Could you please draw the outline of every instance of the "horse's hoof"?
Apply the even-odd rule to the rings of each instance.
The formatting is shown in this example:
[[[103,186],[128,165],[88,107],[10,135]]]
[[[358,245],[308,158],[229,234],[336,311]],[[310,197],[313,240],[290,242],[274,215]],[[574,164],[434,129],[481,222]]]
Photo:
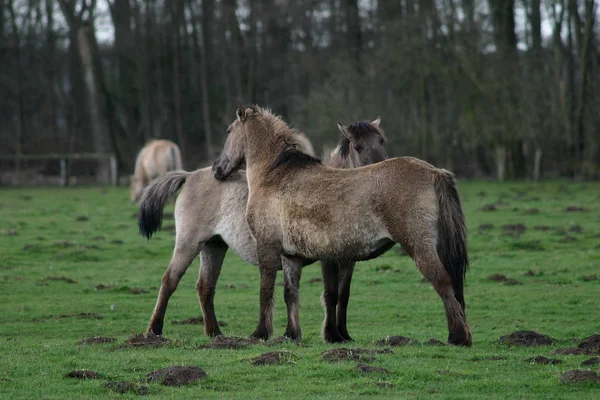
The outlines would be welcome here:
[[[295,332],[288,332],[286,331],[283,336],[298,343],[301,341],[301,333]]]
[[[453,333],[451,332],[448,337],[448,343],[452,345],[471,347],[472,345],[472,336],[469,334],[459,334]]]
[[[205,331],[206,336],[211,337],[223,336],[220,330],[218,329],[216,330],[212,331]]]
[[[147,335],[150,334],[158,336],[161,336],[163,332],[162,330],[162,326],[161,328],[154,327],[154,328],[151,327],[147,329],[146,333]]]
[[[327,332],[329,333],[325,333],[323,337],[325,342],[330,343],[343,343],[347,341],[349,341],[337,332]]]
[[[268,331],[261,329],[256,329],[250,336],[250,337],[256,339],[263,340],[265,341],[269,339],[270,335],[268,332]]]

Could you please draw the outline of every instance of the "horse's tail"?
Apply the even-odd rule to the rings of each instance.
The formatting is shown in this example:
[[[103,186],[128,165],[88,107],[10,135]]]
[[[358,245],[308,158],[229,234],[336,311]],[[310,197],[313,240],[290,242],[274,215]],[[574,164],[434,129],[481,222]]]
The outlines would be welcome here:
[[[149,239],[155,232],[161,228],[164,207],[167,202],[182,186],[190,173],[185,171],[178,170],[169,172],[153,181],[144,191],[140,203],[138,217],[138,225],[140,234],[144,235]]]
[[[465,277],[468,267],[467,244],[466,224],[456,186],[456,182],[454,176],[450,171],[442,170],[435,174],[434,182],[438,203],[439,214],[438,217],[438,230],[437,251],[439,257],[450,276],[456,299],[461,305],[464,311],[465,305],[463,289]]]

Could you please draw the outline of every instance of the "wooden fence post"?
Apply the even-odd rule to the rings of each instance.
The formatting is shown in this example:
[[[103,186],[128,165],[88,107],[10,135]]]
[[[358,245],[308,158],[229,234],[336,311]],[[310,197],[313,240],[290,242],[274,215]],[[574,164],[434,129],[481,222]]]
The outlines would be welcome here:
[[[110,166],[111,182],[113,186],[117,186],[118,184],[118,177],[117,160],[115,155],[110,156]]]
[[[64,187],[68,186],[69,179],[67,167],[67,159],[65,158],[61,158],[60,161],[60,183],[62,187]]]

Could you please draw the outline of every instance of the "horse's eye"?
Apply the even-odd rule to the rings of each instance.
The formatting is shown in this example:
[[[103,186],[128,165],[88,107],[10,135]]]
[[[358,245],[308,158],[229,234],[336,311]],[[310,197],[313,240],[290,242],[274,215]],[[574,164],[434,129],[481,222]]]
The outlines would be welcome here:
[[[380,144],[382,144],[383,146],[384,142],[384,139],[382,139],[384,138],[380,139]]]
[[[227,131],[228,136],[231,132],[231,128],[230,126],[227,130]]]
[[[361,153],[363,151],[363,147],[359,145],[357,145],[356,147],[355,145],[355,150],[359,153]]]

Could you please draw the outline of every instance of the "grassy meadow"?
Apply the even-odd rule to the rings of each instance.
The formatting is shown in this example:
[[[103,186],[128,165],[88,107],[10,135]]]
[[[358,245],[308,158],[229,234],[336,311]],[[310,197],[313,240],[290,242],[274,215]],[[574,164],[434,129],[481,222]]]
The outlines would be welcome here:
[[[0,188],[0,395],[9,399],[138,398],[135,390],[122,394],[104,386],[108,382],[132,381],[151,398],[229,398],[236,399],[281,398],[402,398],[479,399],[483,398],[532,399],[600,399],[600,383],[560,383],[561,373],[575,369],[600,371],[600,365],[581,367],[581,363],[593,355],[553,355],[555,349],[576,346],[580,340],[600,331],[600,183],[558,181],[547,183],[458,182],[468,224],[470,265],[465,294],[474,342],[472,349],[416,344],[391,348],[393,353],[375,354],[364,359],[330,362],[321,353],[333,348],[386,349],[375,342],[392,335],[403,335],[421,343],[433,338],[446,342],[447,331],[442,302],[416,269],[411,259],[395,249],[374,260],[357,264],[349,307],[348,326],[353,343],[325,345],[319,337],[322,319],[320,269],[317,263],[304,269],[301,285],[301,319],[304,337],[301,344],[252,345],[239,349],[209,349],[202,325],[182,325],[171,322],[201,316],[195,289],[199,262],[192,264],[171,300],[166,316],[164,336],[172,341],[162,347],[132,347],[122,346],[133,334],[145,332],[155,301],[161,277],[169,262],[174,242],[171,203],[161,232],[148,241],[137,233],[136,206],[129,203],[127,188]],[[254,330],[258,315],[259,271],[228,252],[218,285],[215,308],[225,335],[246,337]],[[189,386],[174,387],[142,381],[152,371],[177,365],[202,367],[208,377]],[[517,347],[499,343],[499,337],[521,330],[532,330],[555,339],[549,346]],[[284,333],[286,319],[281,273],[276,292],[275,337]],[[250,359],[272,351],[284,351],[286,356],[278,365],[253,365]],[[83,380],[65,377],[71,370],[95,370],[101,378]],[[95,336],[115,337],[116,342],[104,344],[78,344],[83,339]],[[526,360],[537,355],[562,361],[555,364],[537,364]],[[362,372],[357,369],[358,361],[389,371]]]

